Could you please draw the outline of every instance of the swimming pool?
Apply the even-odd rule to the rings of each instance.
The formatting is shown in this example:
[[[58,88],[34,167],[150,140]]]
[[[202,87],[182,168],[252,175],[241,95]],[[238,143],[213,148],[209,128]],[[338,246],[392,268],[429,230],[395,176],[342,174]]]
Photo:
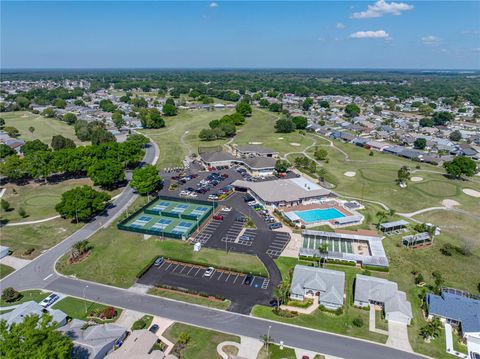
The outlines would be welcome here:
[[[334,208],[328,208],[324,209],[315,209],[303,211],[296,211],[294,212],[300,219],[306,223],[311,223],[321,221],[325,221],[345,217],[345,215],[338,210]]]

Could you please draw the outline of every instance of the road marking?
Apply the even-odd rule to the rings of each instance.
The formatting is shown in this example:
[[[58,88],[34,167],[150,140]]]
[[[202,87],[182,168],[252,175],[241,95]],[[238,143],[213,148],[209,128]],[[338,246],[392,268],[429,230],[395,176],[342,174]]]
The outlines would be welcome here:
[[[169,261],[169,266],[166,268],[165,269],[166,272],[169,268],[169,267],[174,263],[170,262]]]
[[[162,263],[158,268],[158,269],[162,268],[162,267],[166,262],[167,261],[163,261]]]
[[[185,274],[189,275],[189,273],[194,269],[193,265],[188,272]]]
[[[225,281],[226,282],[227,282],[229,278],[231,275],[231,274],[230,272]]]
[[[174,272],[175,272],[176,268],[181,264],[177,264],[173,270],[171,271]]]
[[[183,266],[182,270],[178,273],[182,273],[185,268],[187,268],[187,266]]]
[[[220,280],[221,276],[222,278],[223,272],[220,272],[220,274],[218,278],[216,279],[219,280]]]
[[[234,285],[236,281],[237,280],[239,275],[237,274],[233,282]]]
[[[198,268],[197,273],[196,271],[195,276],[197,276],[197,275],[201,269],[202,268]]]
[[[42,280],[44,280],[44,281],[48,279],[53,276],[53,272],[52,274],[50,274]]]

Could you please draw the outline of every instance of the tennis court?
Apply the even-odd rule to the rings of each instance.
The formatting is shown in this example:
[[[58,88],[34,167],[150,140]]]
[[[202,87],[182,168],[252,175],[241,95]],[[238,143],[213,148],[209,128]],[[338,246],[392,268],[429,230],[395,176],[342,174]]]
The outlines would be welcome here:
[[[179,198],[168,198],[162,197],[154,200],[119,224],[118,228],[124,230],[153,235],[157,235],[166,237],[187,239],[213,212],[213,205],[209,202],[194,200],[185,201]]]

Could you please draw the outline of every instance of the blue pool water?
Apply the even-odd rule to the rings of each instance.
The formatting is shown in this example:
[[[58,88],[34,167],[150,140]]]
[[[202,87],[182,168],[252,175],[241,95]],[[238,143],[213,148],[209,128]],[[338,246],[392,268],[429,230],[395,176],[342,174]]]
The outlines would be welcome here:
[[[346,216],[335,208],[328,208],[326,209],[315,209],[304,211],[297,211],[294,213],[304,221],[304,222],[309,223],[320,221],[325,221],[337,218],[345,217]]]

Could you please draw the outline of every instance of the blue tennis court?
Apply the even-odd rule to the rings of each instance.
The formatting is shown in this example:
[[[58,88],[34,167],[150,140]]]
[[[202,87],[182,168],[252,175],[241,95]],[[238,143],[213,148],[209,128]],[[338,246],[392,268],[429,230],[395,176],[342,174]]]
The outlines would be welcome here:
[[[186,204],[179,204],[169,212],[176,213],[182,213],[190,206]]]
[[[196,207],[190,214],[192,215],[199,216],[203,215],[207,210],[208,212],[208,207]]]
[[[162,211],[168,207],[169,207],[171,203],[169,202],[167,202],[163,201],[153,207],[152,209],[155,210]]]
[[[173,220],[163,218],[161,219],[150,228],[155,229],[164,230],[172,221]]]

